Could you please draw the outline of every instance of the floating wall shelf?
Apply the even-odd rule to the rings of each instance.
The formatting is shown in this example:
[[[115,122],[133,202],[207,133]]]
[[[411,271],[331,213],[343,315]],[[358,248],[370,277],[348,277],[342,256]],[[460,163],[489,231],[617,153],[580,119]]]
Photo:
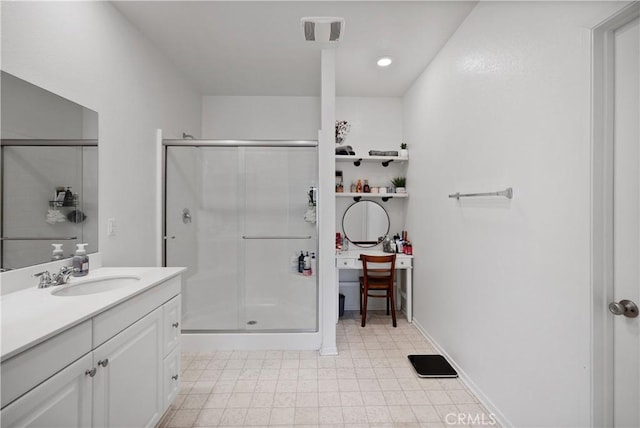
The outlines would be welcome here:
[[[408,193],[362,193],[346,192],[340,193],[335,193],[336,197],[346,197],[353,198],[357,202],[363,198],[368,199],[374,199],[372,198],[381,199],[384,201],[395,198],[406,198],[409,196]]]
[[[360,166],[361,162],[380,162],[383,167],[387,167],[391,162],[401,162],[408,161],[408,157],[392,156],[373,156],[365,155],[361,156],[355,155],[335,155],[336,162],[352,162],[356,167]]]

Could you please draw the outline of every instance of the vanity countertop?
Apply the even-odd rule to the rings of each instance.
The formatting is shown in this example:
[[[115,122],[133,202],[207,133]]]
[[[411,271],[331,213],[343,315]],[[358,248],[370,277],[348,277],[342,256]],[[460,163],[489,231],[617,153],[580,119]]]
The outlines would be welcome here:
[[[117,268],[103,267],[91,271],[87,277],[71,278],[68,285],[57,286],[41,289],[37,288],[37,281],[33,279],[33,287],[0,296],[1,316],[1,355],[0,360],[4,361],[33,346],[44,341],[53,336],[127,300],[155,286],[184,272],[186,268],[138,267]],[[94,279],[126,276],[127,274],[141,278],[133,285],[92,294],[73,296],[57,296],[52,294],[53,291],[59,291],[63,288],[72,286],[76,283]]]

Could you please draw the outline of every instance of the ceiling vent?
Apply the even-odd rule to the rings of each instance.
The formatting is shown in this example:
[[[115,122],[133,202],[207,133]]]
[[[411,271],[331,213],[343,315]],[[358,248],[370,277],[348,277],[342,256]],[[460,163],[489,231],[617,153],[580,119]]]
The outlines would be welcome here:
[[[344,18],[334,17],[305,17],[301,19],[301,27],[304,38],[306,41],[319,43],[336,43],[340,41],[343,35],[344,31],[345,22]]]

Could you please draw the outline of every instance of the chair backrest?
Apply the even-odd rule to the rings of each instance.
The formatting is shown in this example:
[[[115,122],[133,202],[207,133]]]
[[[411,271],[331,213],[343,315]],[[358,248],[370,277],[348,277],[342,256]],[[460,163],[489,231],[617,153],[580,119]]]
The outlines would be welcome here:
[[[395,254],[389,255],[379,256],[367,255],[363,254],[359,256],[363,266],[363,276],[366,278],[382,279],[387,278],[393,282],[396,256]]]

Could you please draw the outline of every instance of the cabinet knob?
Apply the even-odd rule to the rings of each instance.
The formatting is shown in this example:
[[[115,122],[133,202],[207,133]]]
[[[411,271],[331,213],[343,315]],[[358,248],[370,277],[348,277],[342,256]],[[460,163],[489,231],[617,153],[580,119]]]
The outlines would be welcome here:
[[[170,378],[173,380],[178,380],[178,376],[179,378],[178,374],[174,375]]]
[[[108,358],[103,359],[105,360],[99,360],[98,363],[99,366],[106,367],[109,363],[109,362]]]
[[[93,369],[88,369],[85,371],[85,375],[87,375],[91,377],[94,377],[96,373],[96,368],[91,368]]]
[[[179,327],[179,322],[176,322],[172,324],[172,327],[177,328]]]

